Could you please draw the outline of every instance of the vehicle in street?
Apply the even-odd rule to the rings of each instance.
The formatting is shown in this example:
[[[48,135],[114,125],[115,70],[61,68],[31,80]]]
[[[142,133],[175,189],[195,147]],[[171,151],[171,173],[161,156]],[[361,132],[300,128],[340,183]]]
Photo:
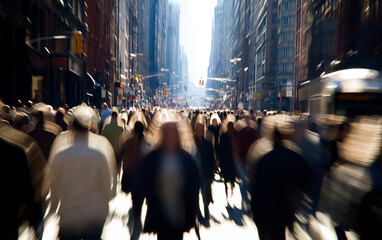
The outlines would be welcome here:
[[[303,82],[299,86],[298,93],[300,110],[303,112],[307,112],[313,115],[320,114],[333,114],[347,116],[382,114],[382,72],[369,69],[353,68],[355,69],[346,69],[322,75],[321,77]]]

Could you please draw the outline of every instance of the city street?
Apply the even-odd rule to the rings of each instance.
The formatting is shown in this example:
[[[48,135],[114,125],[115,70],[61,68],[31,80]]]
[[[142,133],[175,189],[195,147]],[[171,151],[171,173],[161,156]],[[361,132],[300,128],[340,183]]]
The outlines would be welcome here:
[[[213,194],[214,204],[210,205],[210,213],[211,217],[209,223],[210,227],[207,223],[200,224],[200,231],[201,239],[235,239],[250,240],[258,239],[257,230],[255,225],[245,211],[241,210],[241,198],[239,186],[236,184],[232,200],[230,203],[231,208],[226,208],[226,199],[225,195],[224,184],[219,180],[214,182],[213,187]],[[109,219],[104,228],[103,239],[109,240],[124,239],[130,239],[130,227],[132,224],[129,217],[131,214],[131,200],[130,196],[123,193],[119,193],[114,200],[110,202],[110,214]],[[55,239],[57,235],[58,227],[56,218],[49,218],[46,223],[43,239],[48,240]],[[197,239],[194,229],[184,235],[184,240],[192,240]],[[29,229],[25,229],[22,233],[19,239],[24,240],[30,239]],[[143,240],[156,239],[156,235],[142,234],[139,239]],[[143,207],[142,221],[143,223],[146,210],[146,206]]]

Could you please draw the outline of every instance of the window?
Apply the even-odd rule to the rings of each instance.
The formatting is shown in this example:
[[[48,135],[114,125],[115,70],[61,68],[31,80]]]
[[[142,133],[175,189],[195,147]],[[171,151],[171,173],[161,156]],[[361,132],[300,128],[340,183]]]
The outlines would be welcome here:
[[[287,17],[285,17],[281,19],[281,24],[284,26],[286,26],[290,24],[289,18]]]
[[[278,0],[273,0],[273,7],[276,8],[278,4]]]
[[[285,10],[289,10],[289,2],[284,2],[282,5],[282,9]]]
[[[273,46],[271,48],[271,55],[274,56],[276,55],[276,48],[277,47]]]
[[[279,50],[278,54],[279,58],[288,57],[292,57],[293,55],[293,48],[283,48]]]
[[[277,13],[274,13],[272,16],[272,23],[277,23]]]
[[[293,71],[293,64],[291,63],[282,63],[284,64],[280,64],[279,67],[279,73],[292,73]]]
[[[273,29],[271,33],[271,39],[274,40],[277,36],[277,30],[275,29]]]

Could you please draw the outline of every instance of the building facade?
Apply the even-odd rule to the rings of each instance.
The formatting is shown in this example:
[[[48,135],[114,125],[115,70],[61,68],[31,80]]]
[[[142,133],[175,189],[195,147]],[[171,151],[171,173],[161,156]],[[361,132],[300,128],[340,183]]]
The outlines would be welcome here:
[[[165,75],[165,80],[168,91],[172,97],[177,96],[180,89],[179,77],[180,71],[180,45],[179,41],[180,21],[180,9],[178,4],[169,3],[167,14],[167,19],[166,54],[166,69],[168,69]]]
[[[278,0],[265,0],[263,1],[258,1],[255,5],[255,37],[255,66],[254,97],[254,108],[259,109],[277,109],[278,105],[278,99],[276,82],[277,66],[277,37],[278,5]]]
[[[277,41],[277,62],[276,85],[278,101],[278,107],[275,109],[284,110],[288,110],[292,109],[291,104],[294,104],[293,88],[294,84],[294,54],[295,22],[295,16],[296,10],[295,5],[295,0],[278,0],[278,8]]]
[[[87,0],[87,15],[86,22],[88,26],[88,35],[85,42],[85,52],[87,56],[87,71],[96,82],[96,88],[93,93],[92,103],[97,106],[100,106],[101,102],[106,102],[110,105],[115,105],[116,93],[115,84],[117,77],[117,73],[116,68],[117,64],[116,59],[117,55],[116,54],[117,40],[115,36],[116,0],[101,0],[91,1]]]
[[[86,100],[87,85],[84,79],[86,57],[81,52],[73,53],[73,36],[75,32],[82,32],[82,38],[86,38],[87,32],[85,21],[85,0],[47,1],[40,1],[26,0],[24,1],[1,1],[0,6],[0,28],[4,37],[0,39],[2,46],[0,56],[0,68],[3,76],[0,82],[0,98],[5,102],[12,105],[16,104],[18,99],[23,101],[32,100],[36,102],[42,101],[57,107],[66,103],[72,106]]]
[[[343,1],[335,0],[303,1],[297,0],[296,3],[297,12],[296,16],[295,41],[296,52],[295,59],[295,76],[297,85],[301,83],[318,77],[322,74],[342,69],[360,67],[382,70],[382,29],[382,6],[381,1],[355,0]],[[307,103],[297,98],[298,103],[297,108],[302,111],[307,111]]]

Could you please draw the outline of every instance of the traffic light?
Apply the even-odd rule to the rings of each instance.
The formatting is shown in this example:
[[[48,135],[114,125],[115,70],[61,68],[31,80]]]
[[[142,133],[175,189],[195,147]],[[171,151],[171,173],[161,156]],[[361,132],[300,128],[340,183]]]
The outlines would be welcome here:
[[[121,82],[119,87],[121,88],[124,88],[124,84],[122,83]]]
[[[73,35],[72,39],[73,43],[73,53],[78,54],[76,55],[81,55],[83,52],[83,42],[82,33],[80,32],[75,32]]]

